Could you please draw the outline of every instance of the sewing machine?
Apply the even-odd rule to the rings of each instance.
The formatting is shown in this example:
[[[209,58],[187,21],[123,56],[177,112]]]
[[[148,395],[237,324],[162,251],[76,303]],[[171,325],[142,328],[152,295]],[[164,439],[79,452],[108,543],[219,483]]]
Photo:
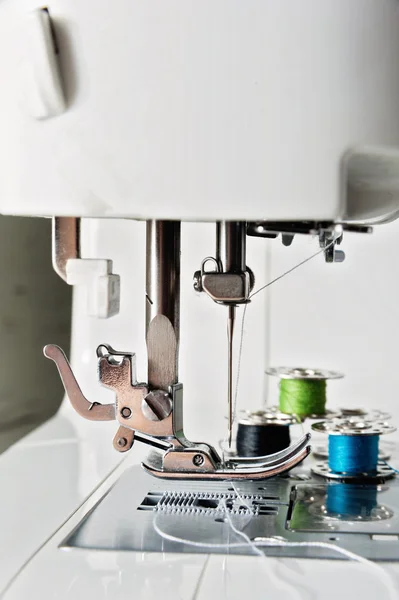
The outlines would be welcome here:
[[[250,298],[268,278],[267,248],[283,243],[295,266],[297,238],[312,239],[306,258],[315,253],[328,271],[344,259],[343,243],[351,236],[371,239],[372,228],[395,220],[399,213],[399,68],[399,7],[396,0],[297,2],[286,6],[271,0],[120,2],[56,0],[46,7],[8,0],[0,5],[0,80],[7,83],[0,99],[1,213],[53,218],[53,268],[74,290],[71,366],[62,350],[49,342],[43,354],[56,363],[67,393],[59,415],[0,459],[3,474],[17,468],[19,482],[11,482],[3,502],[5,545],[16,544],[6,563],[2,597],[9,600],[25,597],[124,598],[133,593],[142,597],[243,597],[251,577],[254,591],[271,590],[275,598],[291,597],[297,587],[324,599],[344,594],[348,582],[367,598],[381,592],[382,582],[355,563],[331,561],[340,557],[334,546],[370,559],[398,561],[399,487],[388,465],[369,480],[326,477],[325,464],[311,457],[310,428],[305,425],[288,447],[270,455],[246,457],[235,453],[235,381],[240,360],[241,408],[264,408],[263,377],[269,358],[263,341],[270,324],[264,296]],[[336,491],[349,490],[350,513],[338,513]],[[243,348],[240,327],[243,310],[248,312],[247,348]],[[268,556],[263,566],[253,544]],[[25,467],[34,481],[24,490],[26,480]],[[234,527],[250,537],[246,542]],[[389,569],[397,578],[397,565]]]

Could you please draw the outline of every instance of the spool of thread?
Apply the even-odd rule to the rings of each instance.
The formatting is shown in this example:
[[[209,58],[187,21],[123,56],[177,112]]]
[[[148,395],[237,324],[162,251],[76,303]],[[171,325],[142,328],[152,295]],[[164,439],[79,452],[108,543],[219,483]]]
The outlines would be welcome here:
[[[375,481],[377,476],[382,477],[392,476],[393,472],[386,466],[379,467],[378,463],[379,457],[379,441],[380,435],[395,431],[395,427],[384,421],[369,421],[354,418],[330,420],[312,424],[313,431],[328,433],[328,463],[322,463],[311,468],[314,473],[329,478],[340,478],[344,480],[369,479]]]
[[[326,415],[326,404],[327,400],[326,389],[326,385],[327,379],[340,378],[342,374],[331,371],[317,369],[303,368],[280,367],[267,369],[267,374],[280,377],[279,408],[281,412],[288,414],[295,415],[302,419],[311,416],[319,417]]]
[[[284,413],[291,414],[295,414],[302,418],[312,414],[319,415],[324,415],[326,410],[326,380],[320,379],[281,379],[280,384],[279,409]]]
[[[379,434],[373,435],[329,435],[329,456],[328,460],[331,471],[338,473],[358,474],[363,473],[375,473],[377,468],[379,441]]]
[[[266,456],[280,451],[288,447],[291,443],[289,426],[297,421],[291,417],[274,412],[270,413],[263,411],[258,411],[251,413],[247,413],[247,416],[239,421],[238,425],[236,441],[237,455],[243,457],[253,457]]]

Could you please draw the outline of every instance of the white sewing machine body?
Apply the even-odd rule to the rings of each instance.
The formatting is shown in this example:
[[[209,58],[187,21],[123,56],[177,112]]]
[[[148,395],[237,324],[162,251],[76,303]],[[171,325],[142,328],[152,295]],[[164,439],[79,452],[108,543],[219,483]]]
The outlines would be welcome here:
[[[54,0],[44,15],[34,0],[5,0],[0,7],[0,77],[3,82],[0,123],[2,133],[1,156],[0,208],[2,213],[53,216],[116,217],[214,221],[219,220],[307,220],[364,219],[390,212],[382,195],[350,201],[345,187],[352,182],[358,188],[367,187],[367,194],[391,187],[388,167],[381,173],[381,158],[399,145],[399,127],[396,117],[399,100],[399,74],[395,64],[399,51],[397,3],[393,0],[299,2],[283,7],[272,0],[230,1],[173,0],[152,2],[120,0],[115,7],[104,0],[95,3],[66,0]],[[377,162],[375,172],[358,160],[351,171],[350,156],[367,153]],[[51,47],[49,18],[53,24],[57,46]]]
[[[369,224],[393,220],[399,212],[399,6],[396,0],[304,0],[284,6],[274,0],[227,1],[193,0],[93,2],[54,0],[45,12],[31,0],[5,0],[0,7],[0,80],[7,82],[0,99],[0,212],[7,214],[82,218],[82,255],[88,258],[110,257],[122,280],[120,313],[106,321],[86,316],[86,290],[78,286],[74,291],[71,365],[88,400],[107,404],[112,393],[98,386],[95,348],[104,342],[136,352],[139,380],[145,377],[144,296],[145,224],[129,221],[171,219],[187,222],[182,224],[182,320],[180,371],[185,388],[185,422],[191,438],[217,442],[224,434],[225,379],[216,362],[225,349],[220,309],[192,292],[191,275],[213,246],[213,222],[221,220],[313,222]],[[64,544],[91,510],[94,516],[110,487],[129,472],[133,478],[149,449],[136,443],[124,462],[112,447],[113,424],[85,422],[65,402],[57,416],[0,458],[0,476],[9,478],[0,503],[5,558],[0,579],[4,600],[19,600],[29,597],[99,600],[103,598],[193,598],[226,597],[239,600],[247,593],[269,593],[275,600],[307,595],[328,600],[351,591],[373,599],[382,589],[381,581],[360,564],[305,558],[264,559],[254,556],[192,553],[185,547],[150,549],[144,535],[141,547],[129,547],[130,523],[126,521],[126,540],[118,537],[89,547]],[[269,331],[265,297],[252,305],[247,325],[251,349],[243,361],[241,378],[254,409],[264,400],[264,371],[270,357],[259,331]],[[261,282],[271,277],[263,239],[247,245],[251,267]],[[162,483],[143,473],[138,477],[143,488],[161,487]],[[228,523],[215,522],[215,532],[229,542]],[[387,559],[399,535],[394,529],[388,551],[369,556]],[[273,489],[283,480],[271,479],[258,486]],[[399,578],[398,562],[387,568]],[[287,488],[280,515],[290,502]],[[58,45],[56,54],[50,26],[50,18]],[[208,484],[189,483],[188,491]],[[122,501],[130,508],[129,494]]]

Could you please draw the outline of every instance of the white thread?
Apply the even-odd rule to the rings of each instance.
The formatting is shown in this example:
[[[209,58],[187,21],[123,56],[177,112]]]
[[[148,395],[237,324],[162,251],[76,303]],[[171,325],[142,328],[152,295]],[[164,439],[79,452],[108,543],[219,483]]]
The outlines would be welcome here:
[[[249,299],[253,298],[254,296],[283,278],[325,251],[335,243],[335,239],[326,246],[326,247],[319,250],[315,253],[311,255],[261,287],[250,295]],[[249,304],[245,304],[242,317],[240,337],[240,341],[237,368],[236,382],[234,399],[233,414],[233,425],[236,419],[236,411],[238,394],[241,365],[242,351],[243,347],[244,329],[246,311]]]
[[[276,575],[273,570],[268,568],[269,566],[268,558],[263,551],[260,550],[255,543],[251,540],[247,534],[235,527],[232,521],[231,515],[226,510],[226,518],[233,532],[245,539],[255,552],[261,556],[264,560],[264,564],[268,572],[269,579],[273,580],[280,589],[285,589],[292,593],[298,600],[302,600],[301,594],[293,585],[283,580]],[[236,487],[235,481],[232,485],[237,497],[243,505],[249,509],[251,508],[247,500],[241,495]],[[249,519],[243,526],[244,529],[254,517],[253,512],[249,512]]]
[[[353,560],[372,568],[377,571],[379,576],[389,593],[391,600],[397,600],[397,593],[395,585],[389,574],[384,568],[370,560],[360,556],[344,548],[325,542],[291,542],[272,537],[262,538],[262,540],[254,541],[250,540],[246,534],[240,532],[238,534],[249,539],[251,547],[256,546],[261,555],[267,560],[267,556],[259,549],[262,547],[317,547],[334,551],[342,555],[351,560]],[[172,542],[185,544],[193,547],[215,549],[224,549],[228,550],[236,548],[242,548],[248,546],[248,541],[229,543],[220,543],[202,542],[181,538],[167,533],[160,528],[157,522],[158,515],[156,515],[153,521],[153,528],[162,538]]]

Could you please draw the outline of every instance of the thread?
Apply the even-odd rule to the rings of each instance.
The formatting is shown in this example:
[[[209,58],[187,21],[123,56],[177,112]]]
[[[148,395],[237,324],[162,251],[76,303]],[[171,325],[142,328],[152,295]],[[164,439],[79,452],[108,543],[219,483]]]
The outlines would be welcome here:
[[[237,454],[243,457],[254,457],[270,455],[280,451],[290,446],[290,433],[288,425],[258,425],[239,423],[238,426],[236,442]]]
[[[336,238],[334,234],[334,239],[323,248],[314,253],[284,272],[267,283],[256,290],[250,295],[249,299],[251,299],[258,294],[307,263],[317,256],[323,253],[336,243]],[[236,376],[236,381],[234,398],[233,417],[233,423],[235,423],[240,379],[241,369],[241,365],[244,341],[244,334],[245,320],[248,304],[245,304],[241,321],[240,338]]]
[[[153,530],[164,539],[175,543],[179,543],[198,548],[211,550],[225,550],[227,554],[231,549],[238,548],[251,548],[253,552],[265,559],[260,564],[267,564],[267,557],[261,549],[271,547],[299,547],[310,548],[314,547],[331,550],[336,552],[347,559],[356,561],[364,565],[370,570],[374,571],[385,588],[389,593],[390,599],[397,600],[397,587],[389,572],[382,566],[347,549],[331,543],[315,541],[295,542],[288,541],[284,539],[275,537],[264,537],[253,540],[246,534],[242,531],[239,532],[242,542],[217,543],[211,542],[192,540],[171,534],[161,529],[157,521],[159,516],[157,514],[153,520]],[[231,528],[231,520],[226,512],[226,518]]]
[[[300,417],[305,417],[311,415],[324,415],[326,404],[326,379],[307,379],[280,379],[280,388],[279,407],[281,411],[285,413],[298,415]]]
[[[378,453],[379,435],[329,435],[329,468],[336,473],[359,474],[376,472],[378,459]]]
[[[332,484],[327,487],[326,510],[328,515],[344,517],[369,519],[372,515],[372,511],[377,508],[377,486],[366,486],[359,488],[355,486],[343,484]]]

